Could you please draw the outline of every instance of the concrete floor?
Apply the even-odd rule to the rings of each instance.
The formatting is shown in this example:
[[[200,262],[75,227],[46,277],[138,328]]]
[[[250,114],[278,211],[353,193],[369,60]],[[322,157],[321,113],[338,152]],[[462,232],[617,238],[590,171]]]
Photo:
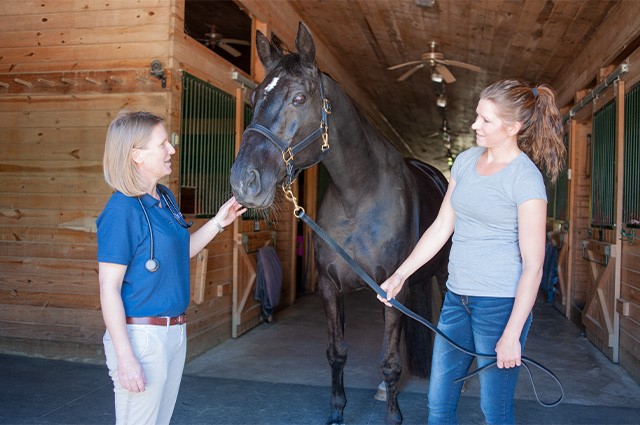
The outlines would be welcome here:
[[[172,424],[323,424],[327,416],[330,391],[329,367],[325,358],[326,332],[323,312],[317,294],[300,297],[295,305],[277,314],[275,322],[261,325],[240,338],[227,341],[191,362],[186,367]],[[555,408],[544,408],[537,403],[526,373],[522,373],[517,389],[516,416],[519,424],[638,424],[640,416],[640,388],[623,369],[612,363],[581,335],[580,329],[567,320],[552,306],[540,301],[535,307],[534,320],[524,355],[544,364],[556,374],[564,386],[565,400]],[[0,355],[0,424],[106,424],[114,422],[112,387],[105,366],[101,366]],[[385,403],[374,400],[373,396],[382,378],[378,368],[378,357],[382,336],[382,321],[380,306],[371,291],[363,290],[347,298],[347,332],[349,355],[344,375],[348,401],[345,411],[345,423],[350,424],[378,424],[384,422]],[[427,415],[426,398],[428,380],[406,377],[402,381],[399,400],[406,424],[425,424]],[[460,403],[459,418],[462,424],[483,424],[478,397],[478,377],[471,379]],[[538,373],[535,377],[539,395],[545,401],[557,399],[558,389],[553,381]]]

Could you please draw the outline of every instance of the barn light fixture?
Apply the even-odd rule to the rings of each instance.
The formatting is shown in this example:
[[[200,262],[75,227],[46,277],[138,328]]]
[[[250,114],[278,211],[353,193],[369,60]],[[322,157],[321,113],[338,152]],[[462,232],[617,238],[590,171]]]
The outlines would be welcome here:
[[[434,69],[431,75],[431,80],[436,83],[442,83],[443,79],[443,77],[438,71]]]
[[[436,105],[441,108],[445,108],[447,104],[447,99],[445,95],[446,94],[440,93],[442,94],[439,94],[436,100]]]

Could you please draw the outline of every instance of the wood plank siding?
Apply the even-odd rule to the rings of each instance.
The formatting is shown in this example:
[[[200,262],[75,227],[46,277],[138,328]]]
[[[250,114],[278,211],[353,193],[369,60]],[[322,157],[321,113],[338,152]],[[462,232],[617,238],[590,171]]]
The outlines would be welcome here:
[[[239,84],[229,78],[231,67],[227,62],[184,33],[184,2],[169,0],[118,0],[102,2],[46,1],[3,2],[0,18],[0,177],[0,352],[98,362],[103,362],[101,339],[104,327],[100,309],[97,275],[95,221],[111,193],[102,176],[102,157],[107,126],[120,109],[149,110],[165,117],[168,131],[176,134],[180,131],[181,71],[187,71],[211,83],[219,89],[234,94]],[[208,246],[207,269],[204,275],[203,302],[189,307],[189,356],[193,357],[231,336],[231,285],[233,277],[233,233],[231,229],[221,234]],[[290,209],[286,206],[277,220],[278,240],[276,245],[285,270],[294,268]],[[159,79],[150,75],[150,62],[155,59],[162,62],[168,85],[164,89]],[[294,274],[286,271],[282,307],[295,299],[288,293],[295,289]],[[174,191],[178,188],[175,172],[167,182]],[[194,229],[203,224],[203,219],[194,219]],[[178,170],[178,152],[174,157],[174,170]],[[196,265],[192,259],[192,282]],[[251,228],[253,221],[242,225]]]

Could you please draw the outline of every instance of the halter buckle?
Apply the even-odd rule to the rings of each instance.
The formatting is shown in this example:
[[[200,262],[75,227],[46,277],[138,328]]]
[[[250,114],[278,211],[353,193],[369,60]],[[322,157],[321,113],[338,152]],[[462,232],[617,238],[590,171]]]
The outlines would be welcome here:
[[[285,164],[289,165],[289,162],[293,160],[294,156],[293,152],[292,152],[291,148],[286,149],[288,150],[282,152],[282,157]]]
[[[323,108],[325,112],[326,113],[330,115],[331,113],[331,105],[328,99],[324,98],[323,101]]]

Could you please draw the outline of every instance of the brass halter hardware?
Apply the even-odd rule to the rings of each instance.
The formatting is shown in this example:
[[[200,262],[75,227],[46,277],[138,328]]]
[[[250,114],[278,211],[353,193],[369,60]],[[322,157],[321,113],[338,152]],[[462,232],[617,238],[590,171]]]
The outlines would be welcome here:
[[[304,208],[299,205],[296,198],[291,189],[291,185],[287,186],[283,183],[282,185],[282,189],[287,199],[288,200],[293,203],[294,207],[294,209],[293,213],[296,218],[300,218],[301,214],[305,212]]]
[[[316,140],[321,137],[322,141],[320,158],[315,163],[319,163],[330,148],[328,129],[328,115],[331,114],[331,104],[328,99],[324,96],[324,87],[322,79],[322,75],[320,75],[319,84],[319,93],[322,100],[321,116],[320,126],[310,134],[302,140],[294,144],[292,141],[286,143],[275,135],[272,131],[263,125],[255,122],[251,124],[245,129],[245,133],[252,132],[257,132],[265,137],[281,151],[283,160],[286,166],[286,170],[285,185],[290,186],[302,169],[295,165],[294,157],[309,146]]]

